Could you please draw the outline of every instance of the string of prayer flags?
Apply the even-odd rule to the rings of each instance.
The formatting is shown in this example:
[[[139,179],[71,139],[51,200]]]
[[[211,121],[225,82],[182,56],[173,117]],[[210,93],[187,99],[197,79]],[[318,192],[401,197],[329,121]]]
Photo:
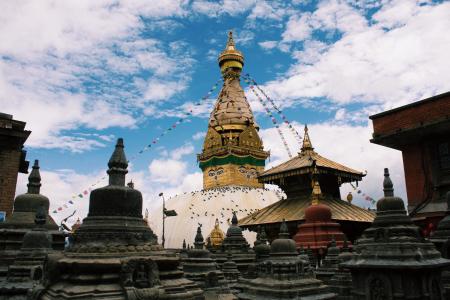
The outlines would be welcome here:
[[[262,98],[251,83],[246,77],[244,77],[244,81],[248,84],[250,88],[257,98],[264,108],[267,114],[276,128],[285,148],[287,151],[289,158],[292,158],[292,155],[288,145],[284,136],[276,120],[266,104],[263,100]]]
[[[246,79],[245,78],[253,84],[264,96],[271,104],[272,106],[275,110],[280,116],[283,121],[291,131],[301,146],[302,142],[302,138],[295,128],[289,121],[285,115],[283,114],[282,110],[278,108],[278,107],[275,103],[264,91],[250,75],[249,73],[248,73],[244,75],[244,80]]]

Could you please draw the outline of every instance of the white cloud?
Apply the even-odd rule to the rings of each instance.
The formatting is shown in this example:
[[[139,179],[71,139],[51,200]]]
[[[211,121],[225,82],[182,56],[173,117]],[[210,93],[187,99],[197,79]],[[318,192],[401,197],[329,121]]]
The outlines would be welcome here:
[[[204,139],[205,135],[206,137],[206,132],[202,131],[200,132],[195,133],[192,137],[194,141],[195,140],[199,140]]]
[[[149,166],[150,177],[153,182],[162,183],[168,183],[172,185],[176,185],[177,183],[181,182],[185,174],[186,174],[187,164],[184,162],[173,159],[153,159]]]
[[[151,79],[148,84],[146,91],[144,94],[144,99],[148,101],[157,101],[170,99],[174,95],[182,91],[188,86],[183,82],[175,82],[165,81],[161,79]]]
[[[16,119],[26,121],[33,133],[27,143],[30,147],[60,148],[81,152],[104,144],[99,140],[85,137],[85,145],[69,131],[82,127],[101,129],[112,127],[133,127],[140,121],[135,115],[143,105],[142,95],[146,92],[150,101],[164,100],[182,91],[190,76],[185,67],[192,61],[189,46],[175,40],[167,44],[151,38],[144,39],[140,36],[141,30],[149,30],[141,17],[161,22],[163,17],[184,16],[187,12],[188,1],[163,1],[150,5],[145,1],[134,0],[119,3],[107,0],[97,2],[83,1],[55,1],[47,0],[38,2],[23,1],[15,4],[4,2],[0,5],[0,39],[5,42],[0,45],[0,106],[3,112],[13,114]],[[140,87],[138,78],[142,69],[152,73],[143,79],[145,87]],[[157,89],[151,92],[147,90],[156,84]],[[175,81],[183,83],[174,86]],[[164,94],[161,90],[171,91]],[[163,83],[160,78],[167,79]]]
[[[260,42],[258,43],[260,47],[266,50],[270,50],[274,48],[278,45],[278,42],[276,41],[263,41],[265,42]]]
[[[363,16],[357,11],[343,3],[332,1],[327,1],[322,3],[306,23],[314,28],[335,29],[345,34],[338,41],[326,44],[316,40],[305,43],[303,51],[292,54],[299,61],[291,67],[285,75],[274,81],[268,83],[266,87],[275,99],[300,101],[306,98],[313,99],[323,97],[340,105],[360,102],[378,106],[378,110],[388,109],[448,90],[450,62],[447,57],[450,50],[450,36],[447,32],[450,27],[450,2],[432,5],[415,5],[414,9],[408,9],[409,15],[394,13],[403,7],[402,2],[392,2],[373,16],[374,23],[368,26]],[[300,34],[296,38],[292,33],[288,36],[291,41],[311,38],[309,33]]]
[[[184,156],[194,153],[194,148],[192,144],[188,143],[171,151],[171,158],[175,160],[179,160]]]

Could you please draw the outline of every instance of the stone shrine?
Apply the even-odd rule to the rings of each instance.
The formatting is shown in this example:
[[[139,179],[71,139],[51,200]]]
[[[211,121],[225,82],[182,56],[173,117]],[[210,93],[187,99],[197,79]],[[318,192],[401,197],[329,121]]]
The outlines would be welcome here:
[[[349,268],[352,274],[353,286],[353,299],[358,300],[395,299],[444,299],[441,281],[441,273],[443,268],[450,265],[450,260],[443,259],[432,243],[426,240],[420,235],[419,228],[413,224],[410,217],[406,214],[404,202],[401,198],[395,196],[392,182],[389,176],[389,171],[385,168],[383,185],[384,189],[384,197],[377,202],[377,210],[376,217],[371,227],[367,229],[354,247],[355,252],[353,259],[341,265],[345,268]]]
[[[340,249],[337,247],[336,242],[332,240],[331,244],[327,251],[325,258],[321,261],[321,265],[316,271],[316,278],[322,280],[325,284],[330,285],[330,280],[333,276],[339,269],[339,259],[338,257],[340,253]]]
[[[24,237],[21,249],[15,259],[13,264],[9,266],[6,280],[0,282],[0,300],[12,299],[16,300],[23,299],[28,299],[27,294],[31,291],[33,287],[41,282],[43,275],[43,267],[49,253],[53,252],[52,245],[52,236],[45,227],[47,216],[45,209],[42,205],[37,211],[35,215],[35,228],[27,232]]]
[[[50,256],[47,266],[44,271],[45,275],[44,282],[36,296],[43,300],[58,299],[198,299],[204,299],[203,292],[195,283],[185,278],[183,272],[179,269],[180,259],[175,254],[165,251],[157,242],[156,236],[148,226],[142,215],[142,195],[138,190],[125,186],[125,175],[127,171],[128,162],[125,156],[123,140],[119,138],[108,165],[109,185],[92,191],[89,202],[89,213],[75,233],[72,247],[62,254]]]
[[[211,257],[211,253],[204,248],[204,241],[200,226],[198,226],[194,244],[194,248],[187,251],[187,257],[183,259],[182,264],[186,278],[196,282],[204,291],[209,290],[226,291],[226,284],[223,272],[218,269],[218,265]]]
[[[352,277],[349,269],[343,268],[342,264],[352,259],[353,255],[347,247],[343,247],[338,257],[339,263],[338,270],[329,281],[329,285],[332,291],[337,294],[337,300],[353,300],[351,293],[352,289]]]
[[[280,228],[279,238],[273,241],[271,247],[270,257],[258,263],[258,277],[254,279],[242,279],[240,283],[242,292],[238,294],[238,298],[244,300],[253,300],[262,299],[269,300],[298,299],[335,299],[335,294],[328,291],[328,287],[319,280],[310,275],[305,262],[299,258],[295,242],[289,238],[287,227],[284,221]]]
[[[49,205],[49,199],[45,196],[40,194],[41,180],[39,169],[39,161],[35,160],[32,170],[28,178],[28,189],[27,193],[17,196],[14,202],[14,211],[5,222],[0,222],[0,278],[6,276],[9,264],[10,266],[21,249],[23,239],[26,233],[35,227],[35,219],[36,211],[42,207],[46,212],[46,223],[42,226],[47,229],[52,236],[52,247],[56,250],[64,250],[64,236],[62,232],[58,231],[58,227],[52,218],[48,215]]]
[[[242,275],[245,276],[246,273],[250,264],[254,263],[255,259],[255,254],[244,237],[242,233],[242,229],[238,226],[238,222],[237,217],[235,211],[233,214],[231,224],[226,233],[226,237],[224,239],[222,243],[221,249],[213,253],[213,256],[216,261],[222,267],[223,263],[227,260],[227,254],[230,253],[233,255],[233,259]]]

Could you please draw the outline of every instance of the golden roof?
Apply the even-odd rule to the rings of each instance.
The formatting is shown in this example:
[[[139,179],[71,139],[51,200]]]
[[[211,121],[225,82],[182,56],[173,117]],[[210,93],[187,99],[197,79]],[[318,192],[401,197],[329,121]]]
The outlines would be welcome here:
[[[210,246],[214,247],[218,247],[221,246],[222,243],[225,237],[225,236],[224,232],[220,229],[218,219],[216,219],[214,228],[213,229],[207,238],[208,241],[209,239]]]
[[[316,167],[319,173],[332,173],[340,176],[343,182],[348,182],[350,181],[361,180],[364,175],[363,173],[333,161],[322,156],[315,152],[310,139],[307,126],[305,126],[304,138],[301,152],[295,157],[277,166],[271,168],[263,172],[259,177],[262,182],[267,182],[284,177],[301,174],[305,174],[312,173]]]
[[[300,199],[287,199],[281,200],[258,211],[240,220],[238,225],[243,227],[263,224],[276,223],[282,222],[283,218],[287,221],[301,221],[305,219],[305,209],[309,207],[311,203],[311,196]],[[372,212],[342,200],[327,197],[320,200],[320,203],[329,206],[332,212],[332,219],[338,221],[371,222],[373,222],[375,216],[374,212]]]
[[[241,70],[244,64],[244,57],[242,53],[236,49],[232,31],[231,30],[228,34],[228,38],[226,46],[224,51],[219,55],[218,59],[219,65],[221,68],[222,72],[224,72],[226,68],[231,67],[240,68]]]

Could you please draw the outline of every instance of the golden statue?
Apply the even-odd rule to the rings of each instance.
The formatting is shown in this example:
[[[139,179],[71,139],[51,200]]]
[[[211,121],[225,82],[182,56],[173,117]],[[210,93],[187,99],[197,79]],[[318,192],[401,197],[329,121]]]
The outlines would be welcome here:
[[[221,245],[225,237],[225,236],[224,232],[220,229],[218,219],[216,219],[214,228],[213,229],[207,238],[208,242],[209,240],[209,245],[207,246],[214,248],[219,248]]]

